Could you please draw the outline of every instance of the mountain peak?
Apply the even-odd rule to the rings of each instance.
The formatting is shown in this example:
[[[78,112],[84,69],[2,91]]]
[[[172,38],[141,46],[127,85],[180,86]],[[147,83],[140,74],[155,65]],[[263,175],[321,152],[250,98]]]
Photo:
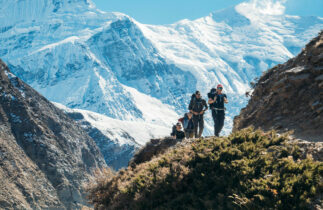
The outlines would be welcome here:
[[[231,26],[243,26],[248,25],[250,24],[250,20],[243,15],[237,11],[235,7],[231,7],[211,13],[210,16],[214,21],[219,22],[223,22]]]

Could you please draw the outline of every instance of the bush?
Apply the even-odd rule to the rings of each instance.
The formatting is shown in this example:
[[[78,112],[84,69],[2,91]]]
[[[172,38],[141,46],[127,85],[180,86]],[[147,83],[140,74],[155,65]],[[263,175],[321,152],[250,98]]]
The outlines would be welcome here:
[[[90,191],[90,200],[94,205],[96,209],[150,209],[154,208],[163,209],[308,209],[316,196],[322,193],[322,185],[321,181],[323,174],[323,166],[321,162],[316,162],[310,159],[299,159],[301,151],[297,146],[287,143],[289,134],[279,135],[274,132],[265,133],[259,130],[254,131],[251,127],[234,133],[224,138],[215,138],[199,139],[192,143],[180,145],[154,158],[150,161],[138,165],[134,168],[120,171],[117,175]]]

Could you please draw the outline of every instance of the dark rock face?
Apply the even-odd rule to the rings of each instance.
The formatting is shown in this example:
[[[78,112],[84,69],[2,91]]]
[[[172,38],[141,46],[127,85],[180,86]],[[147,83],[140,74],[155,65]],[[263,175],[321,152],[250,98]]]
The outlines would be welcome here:
[[[252,125],[266,130],[274,128],[282,131],[287,130],[295,130],[294,135],[298,138],[315,141],[323,141],[323,32],[321,32],[318,37],[312,40],[298,56],[290,60],[283,65],[279,65],[269,70],[261,77],[255,87],[250,100],[246,108],[242,109],[241,114],[234,119],[234,130],[240,129]]]
[[[49,208],[60,209],[76,209],[87,204],[82,186],[84,182],[88,181],[91,177],[92,169],[106,167],[103,157],[92,139],[71,119],[42,96],[35,91],[10,72],[7,66],[0,59],[0,187],[0,209],[45,209]]]
[[[128,144],[120,145],[107,137],[107,136],[103,135],[101,131],[91,126],[84,129],[89,133],[89,135],[96,143],[104,157],[105,160],[108,166],[116,170],[127,167],[128,164],[130,160],[133,156],[136,151],[137,151],[139,147],[140,146],[135,144],[133,145]]]
[[[124,133],[124,138],[126,138],[133,142],[133,144],[125,144],[121,145],[116,142],[105,135],[97,128],[93,126],[90,122],[86,121],[82,113],[76,111],[70,112],[65,111],[66,114],[73,119],[87,132],[89,136],[93,139],[100,150],[108,166],[115,170],[119,170],[119,169],[127,167],[129,162],[139,148],[140,146],[128,133]]]

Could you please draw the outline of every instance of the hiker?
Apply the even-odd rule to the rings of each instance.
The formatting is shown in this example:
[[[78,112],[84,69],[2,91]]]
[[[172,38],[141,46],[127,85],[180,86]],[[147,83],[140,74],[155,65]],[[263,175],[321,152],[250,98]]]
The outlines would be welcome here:
[[[177,126],[173,126],[173,129],[171,135],[174,139],[181,140],[185,138],[185,133],[181,130],[182,128],[181,123],[179,122],[175,125]]]
[[[227,97],[226,94],[224,94],[222,93],[223,87],[220,83],[215,90],[215,88],[211,89],[211,91],[208,95],[209,100],[208,101],[210,108],[212,111],[212,115],[214,122],[214,134],[215,136],[219,136],[224,124],[225,114],[225,110],[224,103],[228,103]]]
[[[200,92],[196,90],[195,94],[193,94],[189,105],[189,109],[190,111],[193,115],[194,128],[195,138],[200,138],[203,132],[204,126],[204,121],[203,117],[204,113],[208,108],[208,107],[205,100],[201,98]],[[199,133],[198,131],[199,129]]]
[[[186,138],[188,139],[189,138],[193,138],[194,136],[194,132],[195,132],[194,128],[193,115],[191,112],[189,112],[185,114],[182,122],[183,124],[183,126]]]

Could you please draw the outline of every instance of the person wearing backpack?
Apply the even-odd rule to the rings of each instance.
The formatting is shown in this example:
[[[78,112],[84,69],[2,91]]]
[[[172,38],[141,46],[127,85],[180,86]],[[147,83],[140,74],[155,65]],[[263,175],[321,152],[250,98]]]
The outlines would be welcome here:
[[[214,134],[215,136],[219,136],[224,124],[225,114],[225,110],[224,103],[228,103],[227,97],[226,94],[224,94],[222,93],[223,87],[220,83],[217,87],[216,91],[213,90],[215,89],[211,89],[211,91],[208,95],[209,100],[208,101],[209,104],[212,111],[212,115],[214,122]]]
[[[185,138],[185,134],[182,130],[182,127],[180,122],[179,122],[174,126],[173,126],[171,135],[173,138],[174,139],[181,140]]]
[[[183,126],[186,138],[188,139],[189,138],[193,138],[194,136],[194,130],[195,132],[194,128],[193,115],[191,112],[189,112],[185,114],[182,122],[183,124]]]
[[[204,113],[208,108],[208,107],[205,100],[201,98],[200,92],[196,90],[195,94],[193,94],[188,108],[193,115],[194,128],[195,138],[200,138],[203,132],[204,126],[204,118],[203,120]]]

